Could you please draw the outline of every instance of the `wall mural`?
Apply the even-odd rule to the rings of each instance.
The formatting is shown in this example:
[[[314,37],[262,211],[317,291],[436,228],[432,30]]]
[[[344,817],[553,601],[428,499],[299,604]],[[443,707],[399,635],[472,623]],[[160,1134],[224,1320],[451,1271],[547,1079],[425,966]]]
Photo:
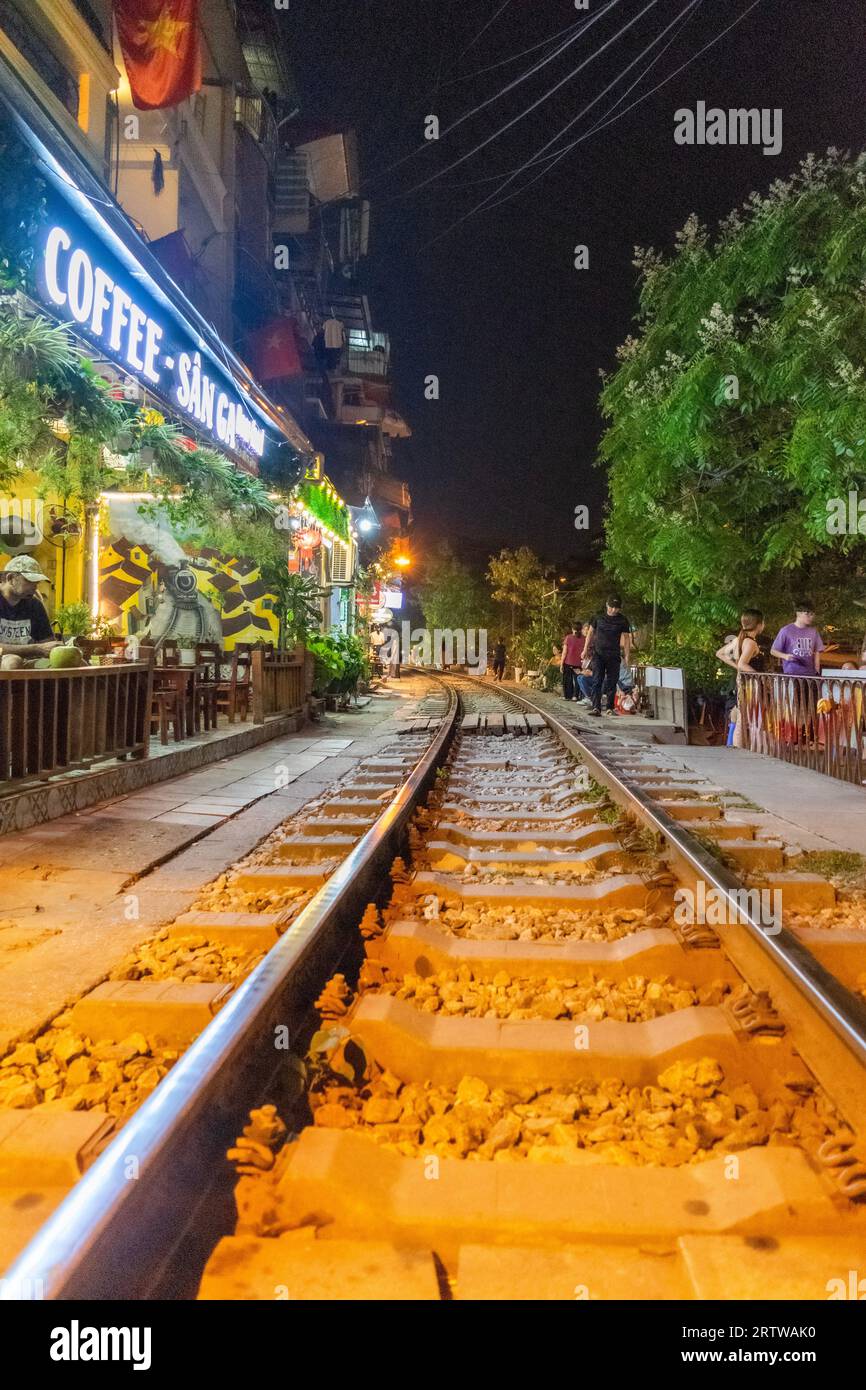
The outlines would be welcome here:
[[[133,634],[158,641],[170,637],[187,646],[199,642],[217,642],[228,651],[238,642],[278,641],[278,620],[273,610],[275,597],[266,591],[255,560],[247,557],[227,557],[209,549],[182,542],[164,518],[141,514],[135,499],[111,497],[108,508],[108,533],[100,537],[100,602],[102,615],[109,620],[121,619],[117,625],[124,635]]]

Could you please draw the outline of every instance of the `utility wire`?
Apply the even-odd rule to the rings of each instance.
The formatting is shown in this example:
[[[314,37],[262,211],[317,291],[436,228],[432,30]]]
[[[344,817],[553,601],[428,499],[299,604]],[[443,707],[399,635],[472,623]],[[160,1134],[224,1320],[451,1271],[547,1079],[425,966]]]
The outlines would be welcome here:
[[[651,96],[689,66],[719,41],[748,15],[762,0],[753,0],[752,4],[730,24],[670,74],[620,112],[598,123],[582,135],[577,137],[553,156],[545,169],[503,198],[497,198],[497,194],[492,194],[447,228],[435,238],[419,249],[423,249],[444,237],[478,212],[491,210],[519,196],[542,177],[567,154],[591,135],[611,125]],[[539,162],[539,150],[534,157],[511,175],[501,187],[499,192],[532,162]],[[692,0],[687,8],[691,9],[696,0]],[[560,131],[554,140],[558,140],[564,131]],[[617,103],[608,110],[615,110]]]
[[[510,4],[510,0],[506,0],[486,22],[458,57],[458,63],[480,39],[484,32],[488,29]]]
[[[462,74],[451,78],[441,85],[449,86],[487,73],[517,60],[529,54],[556,42],[562,35],[582,26],[582,22],[570,25],[529,47],[485,67],[466,74]]]
[[[610,10],[619,4],[622,0],[607,0],[602,9],[590,19],[575,26],[570,37],[551,53],[535,63],[522,74],[509,82],[499,91],[474,107],[449,125],[445,130],[440,132],[439,139],[455,130],[467,120],[507,94],[534,75],[563,52],[580,37],[583,32],[597,22]],[[431,149],[437,142],[433,141],[426,141],[386,168],[370,182],[375,182],[422,151]]]
[[[648,4],[603,44],[595,50],[579,65],[545,92],[525,109],[465,154],[461,156],[444,169],[439,171],[405,191],[402,196],[406,196],[425,187],[466,161],[540,106],[550,97],[605,51],[657,4],[659,0],[649,0]],[[596,19],[600,18],[605,11],[599,11]],[[615,5],[620,0],[611,0]]]

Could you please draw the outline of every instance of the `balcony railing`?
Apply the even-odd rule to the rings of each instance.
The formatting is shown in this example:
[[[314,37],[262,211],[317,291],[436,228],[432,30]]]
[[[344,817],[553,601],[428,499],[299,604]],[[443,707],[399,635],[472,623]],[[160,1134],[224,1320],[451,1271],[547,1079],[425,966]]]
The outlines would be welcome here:
[[[146,663],[133,663],[114,668],[94,667],[66,670],[20,670],[0,672],[0,787],[7,791],[11,784],[87,767],[101,760],[127,756],[146,757],[148,750],[152,671]]]
[[[247,93],[238,93],[235,98],[235,123],[249,134],[259,146],[270,170],[275,168],[277,149],[277,129],[275,120],[268,104],[258,95]]]
[[[828,674],[813,677],[772,674],[741,674],[738,684],[738,719],[741,723],[741,743],[748,749],[858,785],[863,785],[866,765],[866,680],[853,676],[839,676]]]
[[[389,356],[386,350],[371,350],[355,349],[350,347],[344,352],[342,364],[344,373],[349,376],[356,376],[383,380],[387,379],[389,370]]]

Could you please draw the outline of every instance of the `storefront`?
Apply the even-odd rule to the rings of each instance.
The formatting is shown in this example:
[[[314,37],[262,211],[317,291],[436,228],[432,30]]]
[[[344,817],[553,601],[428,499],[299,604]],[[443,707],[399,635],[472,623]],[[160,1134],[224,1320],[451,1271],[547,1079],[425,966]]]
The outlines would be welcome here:
[[[312,568],[331,593],[322,613],[325,627],[345,621],[352,605],[340,595],[353,582],[355,551],[347,509],[323,474],[321,458],[288,413],[268,399],[245,367],[176,287],[117,205],[36,104],[17,93],[13,106],[0,72],[0,117],[20,145],[24,177],[30,181],[26,244],[18,249],[24,270],[19,288],[0,299],[0,313],[63,326],[84,357],[77,369],[96,379],[123,419],[117,436],[91,450],[87,487],[67,484],[61,470],[23,449],[0,489],[0,569],[12,554],[31,553],[49,578],[48,611],[74,636],[103,629],[106,635],[178,635],[231,648],[237,641],[279,641],[278,598],[264,576]],[[64,459],[84,447],[68,415],[44,422]],[[223,502],[217,544],[208,543],[201,522],[204,502],[214,489]],[[296,537],[306,529],[317,537],[312,565]],[[173,491],[165,477],[181,479]]]

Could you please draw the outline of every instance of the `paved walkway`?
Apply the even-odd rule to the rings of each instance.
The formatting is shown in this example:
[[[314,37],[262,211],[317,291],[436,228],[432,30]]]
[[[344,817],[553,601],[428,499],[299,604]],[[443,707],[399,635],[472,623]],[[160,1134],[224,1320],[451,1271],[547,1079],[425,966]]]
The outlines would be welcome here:
[[[866,789],[750,751],[731,748],[652,744],[653,759],[670,770],[691,769],[708,783],[702,790],[719,789],[730,807],[749,811],[748,819],[765,827],[768,832],[801,849],[848,850],[866,855]],[[590,718],[583,707],[568,703],[555,694],[524,689],[526,694],[580,734],[597,732],[633,738],[638,727],[643,731],[648,721],[625,716]],[[512,686],[517,694],[522,687]]]
[[[0,1054],[17,1038],[28,1036],[77,996],[100,981],[134,946],[191,906],[200,888],[249,851],[270,832],[392,739],[406,713],[414,710],[431,685],[421,676],[397,680],[360,710],[327,715],[320,723],[206,767],[34,828],[0,837]]]

